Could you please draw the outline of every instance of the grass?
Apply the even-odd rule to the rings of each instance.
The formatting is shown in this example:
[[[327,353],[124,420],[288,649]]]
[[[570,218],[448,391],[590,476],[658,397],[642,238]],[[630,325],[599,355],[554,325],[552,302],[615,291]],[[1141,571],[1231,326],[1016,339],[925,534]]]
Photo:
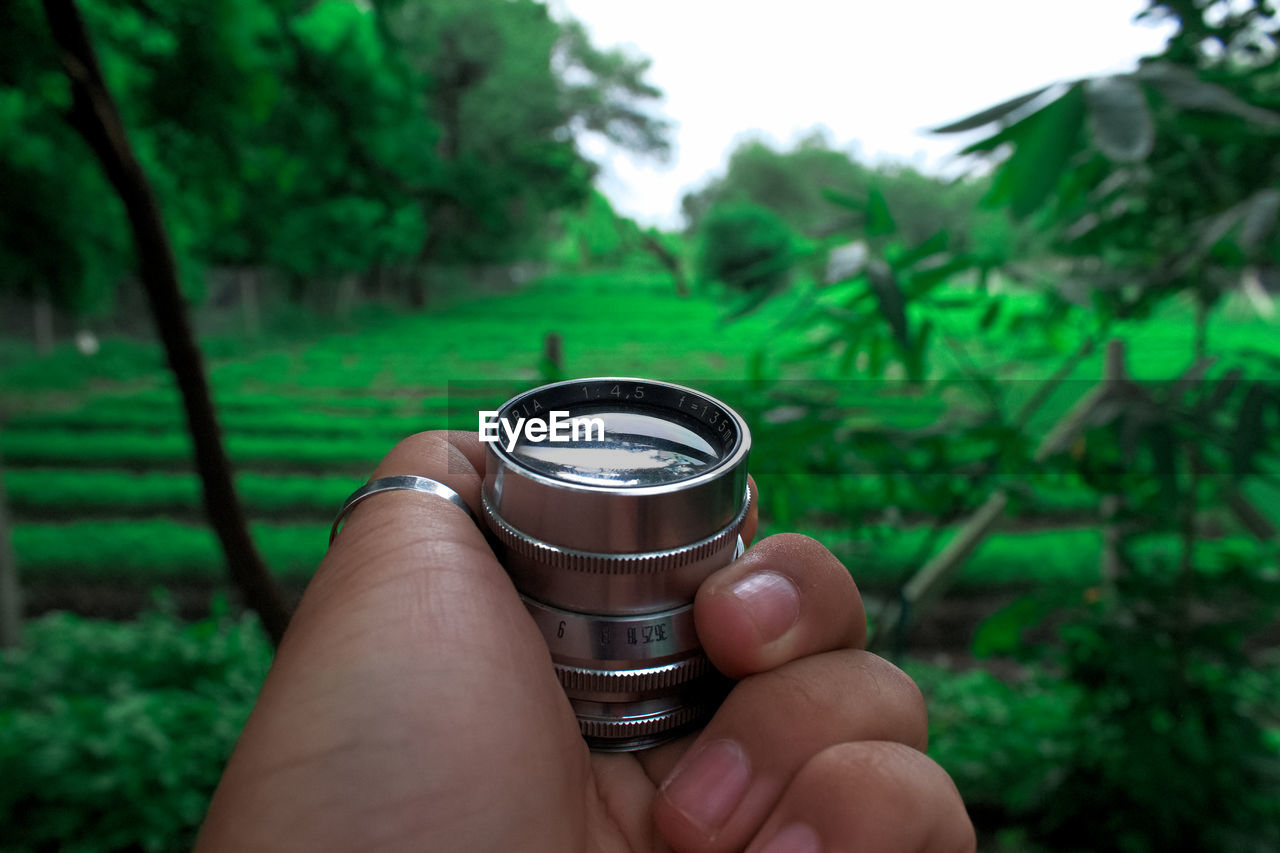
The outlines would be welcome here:
[[[162,518],[21,524],[14,529],[14,546],[23,557],[22,571],[27,580],[49,583],[108,581],[124,587],[144,588],[154,583],[196,581],[220,584],[224,576],[222,557],[212,533],[206,527]],[[1091,529],[998,533],[988,538],[962,568],[954,587],[961,592],[979,592],[990,589],[1027,590],[1046,584],[1061,589],[1090,587],[1099,583],[1098,552],[1101,534]],[[865,593],[890,591],[918,566],[919,546],[928,533],[919,528],[905,530],[882,527],[860,529],[853,534],[844,529],[810,528],[802,531],[817,537],[840,557]],[[282,579],[301,584],[308,580],[327,549],[329,522],[253,523],[253,536],[272,572]],[[1146,551],[1176,553],[1179,544],[1174,536],[1153,536],[1141,546]]]
[[[779,330],[798,297],[782,297],[738,322],[725,324],[723,304],[709,295],[680,299],[665,276],[645,273],[552,276],[508,296],[460,301],[437,313],[402,316],[367,311],[349,328],[256,342],[221,337],[205,341],[212,387],[243,498],[253,518],[306,522],[300,528],[270,524],[257,528],[270,562],[289,577],[314,569],[330,512],[401,436],[431,427],[473,427],[474,413],[542,380],[539,364],[547,334],[562,336],[566,375],[640,375],[704,386],[751,413],[760,429],[754,468],[761,478],[764,508],[784,527],[815,531],[873,586],[898,579],[919,556],[919,533],[882,526],[888,512],[910,516],[913,507],[900,505],[906,481],[893,494],[871,477],[789,477],[788,448],[773,445],[762,419],[772,416],[744,383],[758,350],[764,374],[795,380],[819,378],[868,423],[933,424],[942,410],[942,399],[920,396],[902,383],[847,380],[836,386],[829,362],[782,363],[778,355],[805,343],[798,333]],[[65,348],[42,360],[29,359],[13,341],[0,345],[0,450],[6,462],[5,483],[21,522],[14,536],[25,571],[117,576],[130,570],[151,578],[211,573],[218,560],[208,533],[186,524],[201,505],[178,395],[154,344],[107,340],[93,359]],[[1031,533],[993,538],[966,569],[962,584],[1021,584],[1031,574],[1053,580],[1076,581],[1096,570],[1096,538],[1082,530],[1039,539]],[[983,344],[973,334],[972,318],[956,312],[934,338],[940,360],[957,367],[956,341],[975,365],[1016,364],[999,385],[1010,407],[1027,398],[1079,337],[1066,333],[1053,350],[1030,350],[1018,335],[998,334]],[[1190,311],[1173,303],[1149,323],[1127,329],[1131,369],[1140,376],[1171,376],[1180,370],[1190,347]],[[1096,496],[1077,482],[1041,480],[1011,501],[1011,516],[1029,518],[1065,513],[1078,519],[1095,508]],[[1209,332],[1214,347],[1280,349],[1273,327],[1251,317],[1218,316]],[[1041,415],[1051,421],[1100,375],[1100,353],[1082,361]],[[1280,507],[1277,495],[1251,485],[1251,496]],[[1010,304],[1031,307],[1035,297],[1013,293]]]
[[[202,498],[199,480],[194,474],[162,471],[74,470],[63,468],[14,468],[6,473],[5,483],[12,511],[22,519],[74,519],[78,517],[117,517],[128,518],[202,512]],[[307,517],[321,520],[331,517],[344,498],[363,480],[357,476],[340,476],[245,473],[236,477],[237,491],[250,517]]]
[[[0,436],[0,450],[12,464],[38,466],[62,465],[78,468],[133,466],[137,467],[186,468],[191,463],[190,437],[179,433],[83,433],[67,430],[40,432],[13,432]],[[370,470],[401,435],[360,435],[337,438],[303,435],[262,436],[229,434],[226,438],[227,450],[234,462],[261,470],[306,470],[337,471]]]

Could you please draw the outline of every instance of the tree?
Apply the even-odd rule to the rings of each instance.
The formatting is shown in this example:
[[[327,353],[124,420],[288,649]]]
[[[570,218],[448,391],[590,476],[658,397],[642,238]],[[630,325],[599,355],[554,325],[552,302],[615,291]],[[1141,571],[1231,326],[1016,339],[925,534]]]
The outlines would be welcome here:
[[[90,148],[119,197],[129,222],[141,279],[164,349],[182,395],[189,430],[195,445],[195,462],[204,488],[205,508],[226,557],[231,576],[275,643],[280,641],[288,620],[288,608],[279,587],[274,583],[250,538],[220,434],[198,348],[187,316],[179,285],[177,267],[156,200],[146,176],[133,153],[122,120],[111,97],[85,27],[74,0],[44,0],[45,13],[73,94],[67,120]]]
[[[697,229],[703,217],[717,204],[753,204],[773,211],[792,228],[810,238],[821,239],[862,229],[866,224],[859,210],[872,193],[878,193],[892,209],[902,237],[909,243],[921,242],[940,232],[948,232],[956,249],[981,243],[992,247],[1026,242],[998,216],[973,210],[986,185],[982,178],[945,181],[922,174],[904,164],[887,164],[872,168],[858,162],[849,153],[833,148],[825,133],[817,131],[800,140],[790,151],[780,151],[759,140],[744,141],[732,152],[725,174],[683,198],[682,207],[691,231]]]
[[[792,151],[782,152],[758,140],[742,142],[731,154],[725,175],[708,183],[705,187],[683,197],[682,207],[691,229],[696,229],[705,215],[715,204],[752,204],[769,209],[795,229],[811,237],[834,233],[850,225],[848,212],[830,203],[825,193],[834,192],[849,196],[865,196],[874,181],[871,171],[853,160],[848,154],[831,148],[824,134],[815,132],[799,142]]]
[[[647,107],[662,98],[662,92],[644,79],[651,65],[649,58],[632,55],[620,49],[603,50],[592,45],[580,22],[569,19],[563,23],[553,59],[561,91],[561,103],[569,118],[567,129],[575,140],[587,134],[598,134],[618,147],[663,161],[670,155],[671,122],[652,113]]]
[[[576,134],[598,133],[619,144],[661,155],[670,126],[650,109],[660,93],[644,81],[646,60],[593,47],[574,22],[556,23],[535,0],[388,0],[371,6],[332,0],[298,6],[274,0],[218,0],[197,4],[155,4],[142,0],[82,0],[86,22],[98,36],[99,59],[134,139],[134,149],[167,215],[171,240],[189,297],[200,297],[201,270],[211,266],[249,268],[287,282],[295,298],[322,281],[428,263],[498,263],[541,254],[549,213],[585,201],[594,169],[577,147]],[[51,54],[37,3],[20,0],[0,8],[0,143],[0,177],[17,191],[0,196],[0,286],[26,299],[45,299],[67,314],[106,310],[130,263],[128,233],[108,212],[112,189],[82,157],[60,117],[70,97]],[[80,216],[60,215],[65,198],[84,201]]]
[[[706,282],[719,282],[762,297],[783,288],[790,281],[798,237],[778,215],[763,206],[744,203],[713,206],[701,222],[698,264],[699,278]]]
[[[536,250],[548,212],[586,198],[592,170],[569,135],[577,112],[593,105],[587,125],[622,137],[621,127],[642,133],[629,144],[660,147],[662,123],[634,106],[656,92],[641,85],[644,62],[616,63],[575,36],[565,63],[588,63],[595,69],[569,86],[552,71],[562,31],[534,0],[406,0],[372,6],[329,0],[300,7],[277,0],[218,0],[197,4],[153,4],[145,0],[83,0],[83,10],[70,2],[0,4],[0,118],[0,179],[16,192],[0,193],[0,286],[80,313],[105,303],[135,264],[183,400],[211,519],[246,596],[276,637],[284,629],[283,602],[253,549],[235,496],[183,297],[199,297],[202,267],[229,264],[277,273],[301,292],[318,280],[420,261],[493,262]],[[590,81],[608,81],[592,99]]]
[[[1268,711],[1253,704],[1242,685],[1259,667],[1247,641],[1276,619],[1280,590],[1274,579],[1275,526],[1240,497],[1242,487],[1263,480],[1279,454],[1280,396],[1272,379],[1278,362],[1265,354],[1213,354],[1207,341],[1208,315],[1232,291],[1273,274],[1280,260],[1280,147],[1278,22],[1269,2],[1231,3],[1152,2],[1148,11],[1177,15],[1180,27],[1165,51],[1128,73],[1075,80],[1021,95],[940,130],[993,130],[968,151],[999,160],[986,203],[1032,223],[1049,236],[1058,259],[1052,280],[1058,296],[1090,309],[1091,340],[1114,333],[1118,320],[1141,320],[1176,297],[1189,297],[1197,307],[1196,331],[1184,370],[1162,382],[1139,382],[1109,364],[1109,381],[1087,402],[1070,463],[1080,479],[1099,493],[1107,542],[1097,598],[1086,606],[1072,601],[1058,647],[1042,654],[1080,690],[1073,707],[1072,753],[1033,832],[1057,847],[1095,850],[1272,849],[1280,838],[1280,814],[1264,790],[1277,771],[1277,755],[1265,746]],[[1228,508],[1241,528],[1264,541],[1256,550],[1214,542],[1206,527],[1206,508],[1221,517]],[[1032,621],[1064,603],[1044,594],[1030,609]],[[1173,550],[1148,547],[1157,534],[1178,542]]]
[[[1219,28],[1205,23],[1200,5],[1155,3],[1152,8],[1194,9],[1195,22],[1183,25],[1167,53],[1144,62],[1132,73],[1077,80],[1027,93],[938,130],[952,132],[995,126],[995,132],[965,149],[967,153],[989,157],[1009,147],[1013,152],[1001,162],[985,202],[1026,220],[1031,218],[1052,237],[1054,251],[1074,261],[1066,276],[1058,276],[1063,295],[1076,302],[1092,300],[1112,317],[1141,317],[1172,295],[1189,292],[1199,305],[1201,338],[1207,313],[1224,294],[1260,276],[1271,276],[1280,260],[1280,236],[1275,229],[1280,201],[1280,160],[1275,142],[1280,132],[1280,90],[1275,81],[1280,59],[1274,40],[1257,54],[1255,42],[1241,55],[1227,51],[1211,57],[1187,46],[1225,28],[1220,37],[1229,40],[1241,32],[1229,17]]]
[[[594,131],[633,151],[666,152],[669,124],[645,111],[645,104],[660,94],[642,80],[648,62],[592,47],[577,23],[556,24],[542,4],[528,0],[404,0],[378,4],[382,24],[425,91],[428,114],[441,133],[434,149],[440,161],[432,180],[417,195],[428,233],[419,253],[422,262],[500,262],[528,253],[545,238],[548,213],[578,206],[588,201],[595,168],[579,152],[574,134]]]

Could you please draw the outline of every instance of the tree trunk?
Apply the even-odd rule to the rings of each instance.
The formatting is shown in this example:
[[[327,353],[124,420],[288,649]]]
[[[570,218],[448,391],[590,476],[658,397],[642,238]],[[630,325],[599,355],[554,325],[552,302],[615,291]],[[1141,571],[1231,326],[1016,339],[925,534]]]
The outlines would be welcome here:
[[[21,640],[22,608],[20,587],[17,570],[16,558],[12,549],[11,526],[3,480],[3,465],[0,459],[0,649],[9,649],[19,647]]]
[[[206,514],[222,546],[232,583],[240,590],[247,606],[256,612],[273,642],[280,642],[290,613],[284,594],[269,574],[249,534],[246,519],[234,487],[230,463],[225,452],[202,361],[179,286],[177,268],[158,205],[149,182],[128,141],[125,128],[103,78],[89,36],[74,0],[44,0],[45,14],[59,50],[59,58],[72,86],[73,102],[67,119],[89,146],[123,204],[131,229],[142,282],[154,322],[183,400],[184,409],[195,452],[195,464],[202,482]]]
[[[668,271],[672,276],[677,295],[682,298],[688,297],[690,292],[682,267],[678,258],[671,252],[653,235],[649,233],[641,232],[642,248],[656,258]]]

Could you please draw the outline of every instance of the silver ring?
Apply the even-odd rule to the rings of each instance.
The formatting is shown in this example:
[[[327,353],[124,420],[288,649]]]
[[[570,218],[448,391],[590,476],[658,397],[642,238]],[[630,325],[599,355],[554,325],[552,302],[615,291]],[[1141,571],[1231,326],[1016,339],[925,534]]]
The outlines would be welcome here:
[[[412,490],[440,496],[464,511],[471,520],[479,527],[479,521],[471,509],[458,493],[444,484],[429,478],[415,475],[396,475],[372,480],[352,493],[346,500],[339,511],[331,527],[329,542],[331,546],[343,521],[356,505],[372,495],[382,492],[397,490]]]

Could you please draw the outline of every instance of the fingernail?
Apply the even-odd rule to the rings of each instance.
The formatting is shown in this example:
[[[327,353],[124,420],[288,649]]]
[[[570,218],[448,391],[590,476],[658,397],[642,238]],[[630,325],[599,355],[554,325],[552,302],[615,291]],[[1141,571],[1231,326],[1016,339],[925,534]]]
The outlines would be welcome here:
[[[761,853],[820,853],[821,848],[818,836],[811,828],[803,824],[792,824],[781,831],[758,852]]]
[[[767,643],[778,639],[797,623],[800,613],[799,591],[790,579],[774,572],[764,571],[750,574],[732,587],[731,591],[744,605],[748,614],[756,626],[763,642]]]
[[[667,800],[691,822],[710,836],[724,825],[745,794],[750,780],[749,762],[743,750],[734,741],[722,740],[708,744],[674,772],[663,786],[663,793]]]

